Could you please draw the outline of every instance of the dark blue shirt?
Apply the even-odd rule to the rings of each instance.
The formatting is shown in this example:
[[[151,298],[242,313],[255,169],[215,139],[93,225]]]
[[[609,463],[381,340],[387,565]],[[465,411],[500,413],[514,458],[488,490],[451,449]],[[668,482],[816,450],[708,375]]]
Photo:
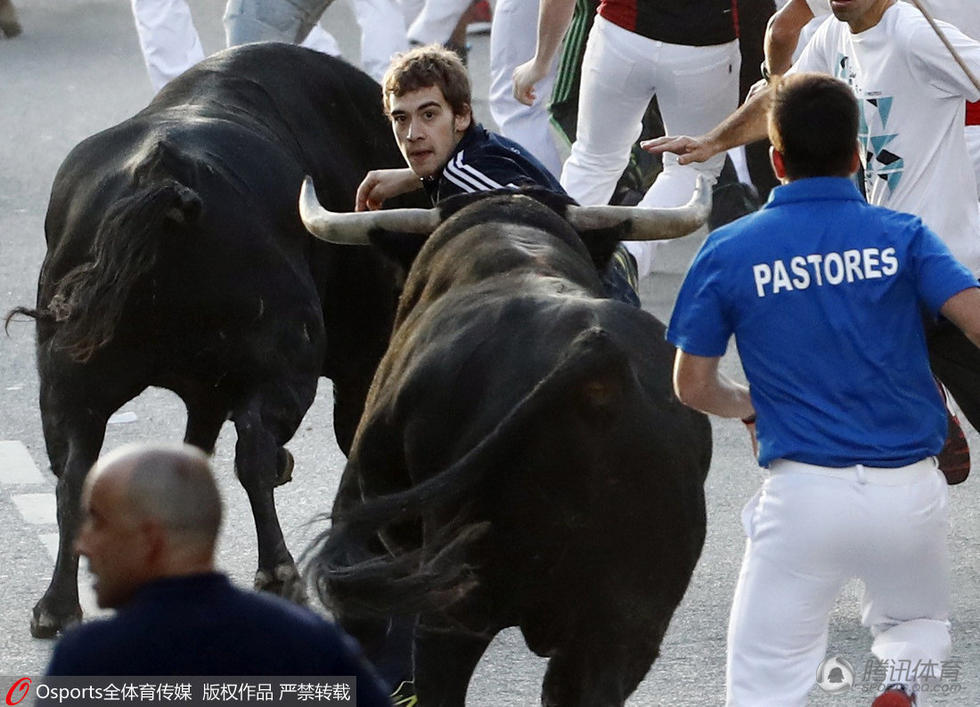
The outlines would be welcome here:
[[[271,595],[238,589],[221,573],[161,579],[139,589],[128,603],[112,617],[84,623],[68,631],[57,644],[47,671],[47,675],[192,676],[356,676],[357,705],[390,706],[391,702],[379,679],[363,658],[356,642],[330,623],[310,611]]]
[[[487,130],[477,123],[470,124],[440,174],[422,180],[423,185],[434,205],[446,198],[460,194],[526,186],[539,186],[561,194],[566,194],[558,181],[533,155],[516,142]]]

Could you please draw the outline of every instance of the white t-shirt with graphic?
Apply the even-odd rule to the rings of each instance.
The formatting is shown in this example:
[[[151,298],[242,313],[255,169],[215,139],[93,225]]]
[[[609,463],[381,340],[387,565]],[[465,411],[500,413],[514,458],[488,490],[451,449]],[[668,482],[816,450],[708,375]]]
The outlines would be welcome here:
[[[980,41],[980,0],[920,0],[935,19],[947,22],[955,26],[965,34]],[[804,46],[816,29],[831,13],[830,0],[804,0],[815,17],[801,30],[799,42],[794,58],[798,57]]]
[[[854,35],[846,23],[830,19],[822,23],[789,73],[809,71],[829,73],[851,85],[862,107],[859,137],[863,150],[866,195],[871,203],[917,215],[945,241],[955,256],[976,274],[980,274],[980,216],[977,205],[977,185],[964,140],[965,100],[977,101],[980,94],[916,7],[900,1],[887,9],[876,26]],[[969,66],[980,72],[980,44],[949,24],[942,23],[945,34]]]
[[[921,0],[922,3],[935,19],[945,21],[955,26],[965,34],[976,39],[980,39],[980,6],[976,0]],[[816,19],[831,14],[830,0],[805,0]]]

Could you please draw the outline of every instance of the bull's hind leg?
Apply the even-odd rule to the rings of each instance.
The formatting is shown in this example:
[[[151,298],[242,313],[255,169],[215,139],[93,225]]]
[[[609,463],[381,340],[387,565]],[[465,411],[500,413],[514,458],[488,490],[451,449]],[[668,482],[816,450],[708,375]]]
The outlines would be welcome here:
[[[223,398],[216,396],[211,399],[205,399],[199,396],[191,396],[184,394],[183,398],[187,409],[187,420],[184,437],[184,443],[197,447],[209,455],[213,454],[216,442],[224,422],[228,416],[228,407]]]
[[[446,630],[427,631],[417,627],[414,663],[415,687],[421,705],[428,707],[464,707],[469,683],[475,669],[494,636],[472,633],[453,633]],[[471,701],[475,704],[485,704],[486,700],[478,696]]]
[[[637,687],[656,658],[665,628],[656,630],[643,626],[631,626],[616,632],[613,624],[606,622],[598,615],[593,615],[589,626],[577,631],[573,628],[569,632],[570,639],[562,644],[549,660],[543,683],[542,704],[548,707],[621,707]],[[649,628],[649,633],[642,632],[642,628]]]
[[[89,470],[96,460],[103,442],[107,417],[97,416],[88,409],[89,414],[79,418],[66,418],[51,402],[50,390],[42,385],[41,409],[43,429],[52,469],[57,478],[56,496],[59,543],[54,571],[48,588],[33,609],[30,627],[32,636],[39,638],[51,638],[68,626],[79,621],[82,614],[79,603],[77,578],[78,560],[74,546],[82,516],[80,504],[82,486]]]
[[[276,389],[266,388],[243,408],[235,411],[233,417],[238,436],[235,458],[237,474],[248,496],[256,528],[258,549],[258,568],[255,579],[255,588],[268,591],[300,603],[306,603],[305,587],[292,556],[286,547],[274,502],[274,488],[290,480],[293,466],[292,456],[283,446],[292,436],[313,399],[316,383],[315,378],[303,392],[292,396],[288,394],[291,389],[286,382]]]

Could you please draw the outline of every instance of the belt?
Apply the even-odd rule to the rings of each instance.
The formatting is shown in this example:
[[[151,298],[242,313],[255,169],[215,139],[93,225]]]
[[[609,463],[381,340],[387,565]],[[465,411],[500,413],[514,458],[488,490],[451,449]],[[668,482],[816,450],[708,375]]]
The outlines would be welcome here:
[[[853,481],[863,484],[894,486],[908,485],[922,479],[927,475],[935,473],[938,467],[935,457],[928,457],[909,465],[891,468],[865,466],[860,464],[846,467],[825,467],[784,459],[778,459],[771,462],[769,468],[772,473],[798,473],[811,474]]]
[[[967,102],[966,107],[966,116],[965,125],[969,126],[974,125],[980,125],[980,101],[975,102]]]

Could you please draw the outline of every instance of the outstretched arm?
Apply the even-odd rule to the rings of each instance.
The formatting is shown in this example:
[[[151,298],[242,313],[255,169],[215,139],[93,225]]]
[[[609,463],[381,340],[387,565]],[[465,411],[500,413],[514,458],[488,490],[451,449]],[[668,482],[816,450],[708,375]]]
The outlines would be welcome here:
[[[421,188],[421,181],[410,168],[372,170],[367,174],[357,189],[355,211],[376,210],[381,208],[385,200]]]
[[[534,57],[516,68],[513,75],[513,92],[516,99],[526,105],[532,105],[537,97],[534,90],[534,85],[546,76],[572,18],[576,0],[541,0],[539,10],[537,43]]]
[[[678,163],[683,165],[693,162],[702,162],[723,151],[765,138],[767,134],[767,116],[770,100],[770,90],[767,88],[752,97],[721,123],[705,135],[696,137],[684,136],[666,136],[640,142],[640,147],[653,154],[673,153],[678,155]]]

